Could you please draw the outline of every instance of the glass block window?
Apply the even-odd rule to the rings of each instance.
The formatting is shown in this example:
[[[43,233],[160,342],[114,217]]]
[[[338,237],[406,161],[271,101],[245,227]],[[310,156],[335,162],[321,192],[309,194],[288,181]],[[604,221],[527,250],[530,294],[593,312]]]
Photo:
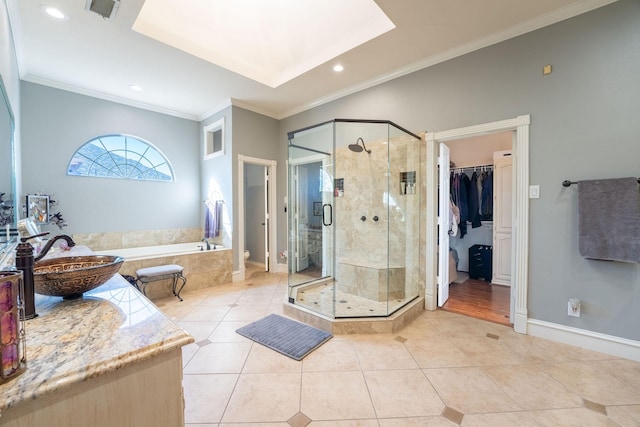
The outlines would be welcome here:
[[[75,152],[68,165],[67,175],[113,178],[137,180],[166,181],[174,181],[174,176],[172,168],[167,158],[156,148],[150,143],[133,136],[114,134],[96,137],[88,141]]]

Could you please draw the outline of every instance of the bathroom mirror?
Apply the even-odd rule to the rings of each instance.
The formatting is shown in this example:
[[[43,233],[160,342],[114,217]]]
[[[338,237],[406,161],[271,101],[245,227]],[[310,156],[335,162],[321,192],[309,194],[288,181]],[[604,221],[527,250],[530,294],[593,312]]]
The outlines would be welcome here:
[[[0,202],[0,250],[13,241],[8,238],[6,231],[7,225],[14,229],[16,228],[17,215],[16,186],[14,162],[15,162],[14,139],[15,122],[13,114],[2,76],[0,76],[0,193],[4,193]]]

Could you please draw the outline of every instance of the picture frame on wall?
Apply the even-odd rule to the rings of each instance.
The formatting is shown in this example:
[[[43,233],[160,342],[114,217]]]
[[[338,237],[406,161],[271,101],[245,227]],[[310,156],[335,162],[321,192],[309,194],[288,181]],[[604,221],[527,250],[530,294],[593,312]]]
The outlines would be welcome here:
[[[313,202],[313,212],[314,216],[321,216],[322,214],[322,202],[318,201],[317,202]]]
[[[31,218],[36,224],[49,224],[49,196],[43,195],[27,195],[26,198],[27,218]]]

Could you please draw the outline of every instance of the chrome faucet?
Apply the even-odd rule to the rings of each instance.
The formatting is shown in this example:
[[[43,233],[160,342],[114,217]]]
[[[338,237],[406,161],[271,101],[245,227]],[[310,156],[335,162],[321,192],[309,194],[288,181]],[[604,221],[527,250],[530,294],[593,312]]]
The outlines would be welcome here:
[[[203,238],[201,241],[206,243],[206,250],[211,250],[211,248],[209,242],[206,238]]]

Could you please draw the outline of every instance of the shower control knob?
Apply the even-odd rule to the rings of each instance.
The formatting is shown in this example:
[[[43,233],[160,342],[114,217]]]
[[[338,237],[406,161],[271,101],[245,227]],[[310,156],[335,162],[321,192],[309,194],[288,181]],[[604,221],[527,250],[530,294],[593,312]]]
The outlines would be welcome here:
[[[360,219],[362,220],[360,221],[364,221],[362,222],[366,221],[366,216],[362,215]]]
[[[374,216],[373,219],[376,223],[379,219],[378,216]]]

